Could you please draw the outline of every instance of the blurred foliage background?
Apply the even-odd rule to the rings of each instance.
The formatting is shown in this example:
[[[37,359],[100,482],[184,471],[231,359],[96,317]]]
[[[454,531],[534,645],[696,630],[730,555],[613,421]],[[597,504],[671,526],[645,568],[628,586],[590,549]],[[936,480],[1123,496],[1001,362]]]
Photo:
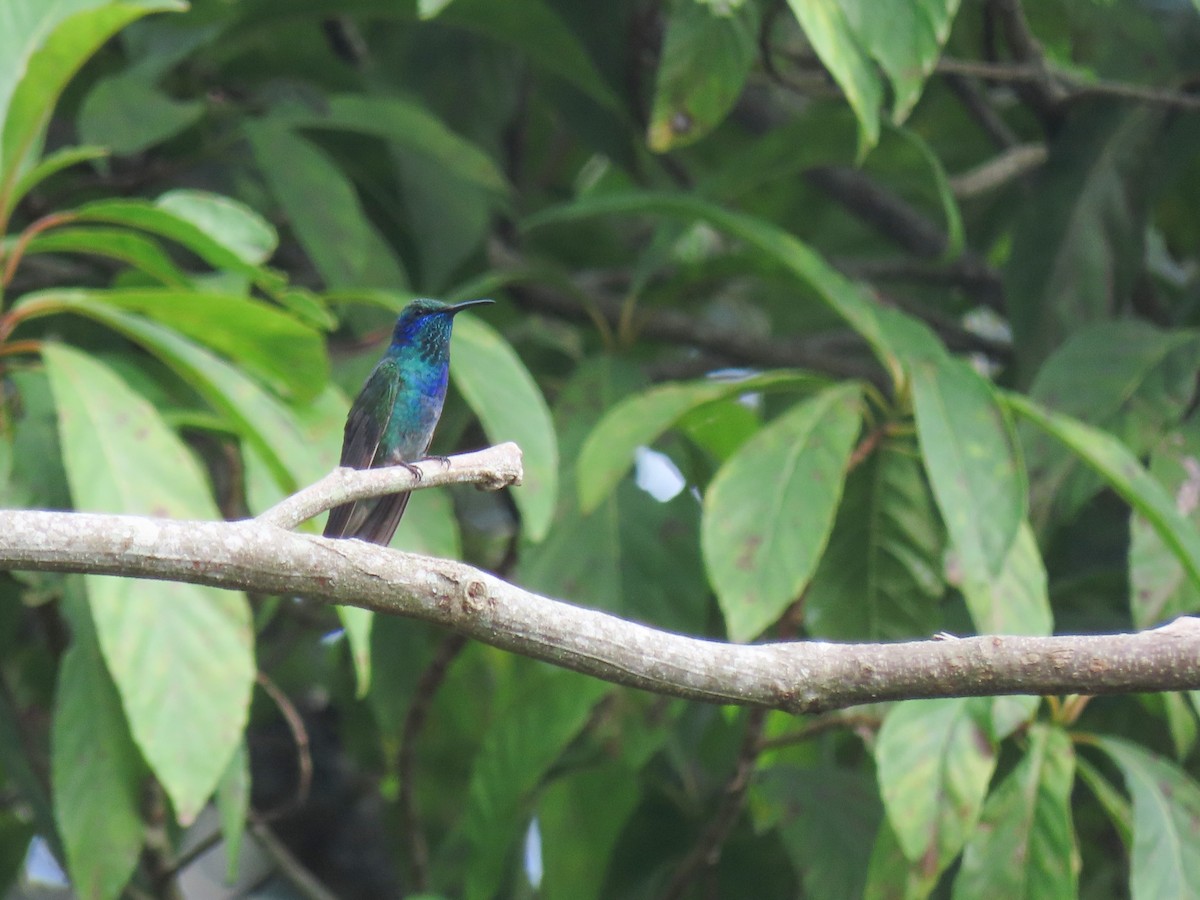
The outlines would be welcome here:
[[[438,454],[513,439],[525,450],[526,485],[503,495],[443,489],[416,494],[393,546],[472,562],[531,589],[673,630],[720,639],[893,640],[936,633],[1069,633],[1145,628],[1200,607],[1200,421],[1195,402],[1200,353],[1200,9],[1184,0],[673,0],[509,0],[0,0],[0,504],[214,519],[253,515],[335,465],[345,413],[403,305],[414,296],[501,301],[455,328],[451,396],[434,448]],[[0,574],[0,875],[12,896],[149,897],[1200,897],[1197,695],[940,700],[881,705],[813,718],[696,705],[625,691],[411,623],[289,598],[245,596],[190,585],[18,572]]]

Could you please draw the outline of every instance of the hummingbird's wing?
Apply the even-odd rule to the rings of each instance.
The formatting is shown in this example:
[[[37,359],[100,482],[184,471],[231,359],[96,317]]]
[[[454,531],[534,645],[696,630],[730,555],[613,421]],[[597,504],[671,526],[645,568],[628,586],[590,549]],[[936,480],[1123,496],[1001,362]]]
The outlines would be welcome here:
[[[401,386],[401,376],[394,360],[385,357],[375,368],[352,406],[346,422],[340,466],[363,469],[394,463],[381,444],[395,410],[395,400]],[[408,493],[345,503],[331,510],[324,532],[325,537],[356,537],[367,541],[386,545],[390,541],[408,500]]]

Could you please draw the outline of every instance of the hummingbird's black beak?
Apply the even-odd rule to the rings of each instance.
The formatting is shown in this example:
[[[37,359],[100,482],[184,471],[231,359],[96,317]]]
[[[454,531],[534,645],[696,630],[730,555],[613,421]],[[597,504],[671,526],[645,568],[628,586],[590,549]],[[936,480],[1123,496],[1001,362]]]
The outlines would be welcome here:
[[[491,299],[476,299],[474,300],[464,301],[447,307],[444,311],[446,314],[453,315],[471,307],[480,305],[493,304],[495,301]]]

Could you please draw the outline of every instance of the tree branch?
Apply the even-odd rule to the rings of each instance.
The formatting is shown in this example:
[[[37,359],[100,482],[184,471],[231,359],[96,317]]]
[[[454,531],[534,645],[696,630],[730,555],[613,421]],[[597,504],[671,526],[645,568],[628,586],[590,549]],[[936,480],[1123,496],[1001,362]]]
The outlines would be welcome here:
[[[291,532],[260,522],[191,522],[128,516],[42,511],[4,511],[0,513],[0,568],[90,573],[191,582],[229,589],[310,597],[428,621],[493,645],[617,683],[682,698],[812,713],[875,701],[911,698],[1011,694],[1143,692],[1200,688],[1200,619],[1183,618],[1161,628],[1134,634],[1046,637],[992,636],[886,644],[837,644],[819,641],[740,645],[673,634],[532,593],[461,563],[406,554],[355,540],[337,540]]]
[[[991,191],[1015,179],[1030,173],[1043,166],[1048,158],[1048,151],[1045,145],[1037,143],[1014,145],[998,155],[969,170],[949,179],[951,189],[957,199],[968,199]]]
[[[495,490],[522,483],[522,450],[514,443],[509,442],[481,450],[444,459],[433,458],[413,463],[412,468],[400,466],[362,470],[339,467],[319,481],[286,498],[262,513],[254,520],[262,524],[289,529],[321,513],[345,502],[448,484],[475,483],[482,489]]]
[[[1200,110],[1200,96],[1182,90],[1101,79],[1094,81],[1082,81],[1066,71],[1054,69],[1048,65],[968,60],[943,57],[936,65],[935,70],[949,77],[975,77],[992,82],[1017,86],[1027,84],[1054,84],[1066,92],[1056,103],[1078,101],[1087,97],[1103,97],[1190,111]]]

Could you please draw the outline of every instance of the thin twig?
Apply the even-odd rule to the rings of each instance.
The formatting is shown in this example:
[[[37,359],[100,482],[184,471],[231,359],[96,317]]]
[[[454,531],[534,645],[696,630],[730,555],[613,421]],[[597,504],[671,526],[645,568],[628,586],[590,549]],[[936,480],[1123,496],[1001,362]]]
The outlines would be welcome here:
[[[0,343],[0,356],[24,354],[36,355],[40,353],[42,348],[42,342],[38,340],[28,339]]]
[[[250,829],[264,850],[287,881],[307,900],[340,900],[337,896],[320,882],[291,852],[274,834],[261,818],[252,814],[249,819]]]
[[[415,795],[416,769],[416,745],[437,692],[444,679],[451,664],[467,644],[467,637],[456,633],[445,637],[417,683],[412,702],[406,715],[397,765],[400,788],[398,801],[402,832],[409,847],[413,891],[423,893],[429,890],[429,851],[425,835],[418,818]]]
[[[975,167],[949,179],[951,189],[957,199],[968,199],[991,191],[1040,168],[1048,158],[1048,151],[1045,145],[1040,143],[1029,143],[1016,145]]]
[[[70,212],[61,212],[47,215],[35,221],[25,228],[16,241],[4,265],[3,274],[0,278],[0,286],[6,287],[11,283],[18,265],[31,241],[39,234],[54,227],[75,221],[78,217],[76,213]]]
[[[991,62],[944,57],[936,64],[936,71],[949,75],[974,77],[992,82],[1016,85],[1052,83],[1062,89],[1062,97],[1056,102],[1073,102],[1085,96],[1102,96],[1192,111],[1200,110],[1200,96],[1182,91],[1159,87],[1102,79],[1094,81],[1084,81],[1066,72],[1047,66],[1025,63]]]
[[[444,459],[429,459],[416,462],[410,466],[396,466],[364,470],[338,468],[319,481],[286,498],[256,517],[258,523],[288,529],[340,504],[360,499],[449,484],[473,483],[489,491],[520,484],[523,476],[522,455],[519,447],[512,442]]]
[[[805,742],[830,731],[841,730],[878,729],[882,721],[878,715],[838,713],[819,717],[808,722],[797,730],[761,740],[758,747],[760,753],[770,750],[786,747]]]
[[[158,883],[164,883],[174,877],[222,841],[224,834],[218,827],[200,840],[186,851],[175,857],[170,864],[155,874]]]
[[[301,716],[295,706],[273,680],[262,671],[257,671],[255,680],[275,704],[285,721],[292,735],[296,750],[298,773],[296,787],[292,797],[272,809],[259,814],[263,822],[273,821],[292,811],[301,807],[307,802],[311,787],[313,768],[309,736]]]

